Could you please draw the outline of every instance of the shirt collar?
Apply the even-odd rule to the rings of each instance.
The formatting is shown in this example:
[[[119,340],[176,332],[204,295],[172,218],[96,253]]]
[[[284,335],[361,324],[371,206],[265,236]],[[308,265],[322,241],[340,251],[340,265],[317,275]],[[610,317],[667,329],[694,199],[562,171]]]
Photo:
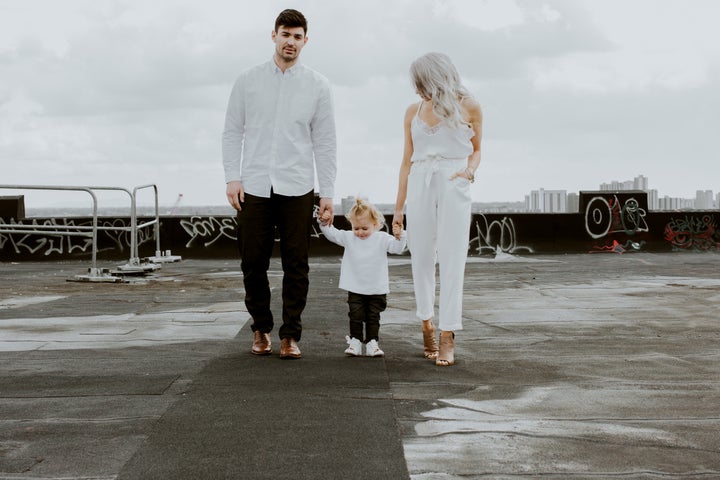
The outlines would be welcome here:
[[[286,69],[284,73],[276,63],[273,56],[269,62],[273,73],[281,75],[286,74],[295,75],[300,69],[301,65],[300,61],[296,62],[293,66]]]

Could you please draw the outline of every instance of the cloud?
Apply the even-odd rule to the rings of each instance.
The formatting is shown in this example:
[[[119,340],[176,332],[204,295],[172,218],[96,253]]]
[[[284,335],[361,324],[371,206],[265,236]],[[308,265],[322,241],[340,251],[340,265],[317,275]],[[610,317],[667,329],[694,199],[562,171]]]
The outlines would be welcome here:
[[[592,189],[602,182],[644,173],[664,193],[692,195],[696,187],[720,189],[706,183],[720,176],[713,136],[720,125],[718,92],[720,45],[716,40],[714,21],[720,12],[719,3],[699,0],[681,6],[676,0],[603,0],[367,0],[362,2],[302,0],[296,6],[309,17],[309,42],[302,61],[327,76],[333,84],[339,139],[338,196],[365,194],[376,202],[393,202],[402,150],[402,119],[406,107],[417,100],[407,72],[411,60],[429,51],[447,52],[484,109],[483,163],[472,193],[477,201],[520,200],[533,188]],[[223,204],[225,200],[220,158],[220,137],[229,90],[240,71],[271,58],[270,30],[285,1],[209,0],[200,4],[191,0],[140,2],[129,0],[68,0],[63,2],[11,0],[0,5],[0,156],[4,183],[127,184],[158,182],[164,203],[172,203],[180,191],[189,204]],[[672,172],[685,167],[688,181]]]

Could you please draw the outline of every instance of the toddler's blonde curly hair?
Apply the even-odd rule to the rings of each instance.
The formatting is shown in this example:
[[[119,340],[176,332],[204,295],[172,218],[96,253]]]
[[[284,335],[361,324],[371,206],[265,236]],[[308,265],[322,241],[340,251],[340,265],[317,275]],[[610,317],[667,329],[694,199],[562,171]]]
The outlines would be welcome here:
[[[378,229],[382,228],[385,224],[385,220],[384,216],[373,204],[366,200],[356,196],[355,203],[346,215],[347,220],[352,223],[354,219],[362,218],[366,216],[376,225]]]

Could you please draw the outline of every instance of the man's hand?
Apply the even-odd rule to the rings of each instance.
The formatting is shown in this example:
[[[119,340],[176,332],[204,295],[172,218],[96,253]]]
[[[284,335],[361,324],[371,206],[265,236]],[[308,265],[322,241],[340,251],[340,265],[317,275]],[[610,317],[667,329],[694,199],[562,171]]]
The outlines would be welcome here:
[[[333,199],[331,198],[321,197],[319,203],[319,208],[318,217],[323,221],[323,225],[332,225],[334,219],[333,204]]]
[[[231,181],[227,183],[226,192],[227,198],[231,206],[238,211],[242,211],[241,205],[244,201],[244,190],[241,181]]]
[[[329,224],[333,218],[333,215],[329,212],[327,211],[321,215],[319,215],[319,219],[322,225],[325,226],[329,225]]]

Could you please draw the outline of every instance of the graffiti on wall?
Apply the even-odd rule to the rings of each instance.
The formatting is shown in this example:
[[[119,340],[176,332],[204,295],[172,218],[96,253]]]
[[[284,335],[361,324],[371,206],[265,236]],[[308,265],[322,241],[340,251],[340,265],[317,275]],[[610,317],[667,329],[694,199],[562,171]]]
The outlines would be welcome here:
[[[513,220],[507,217],[489,222],[485,215],[479,213],[476,217],[475,226],[477,230],[477,236],[470,239],[470,248],[480,253],[515,253],[523,251],[531,254],[533,251],[531,247],[519,245]],[[476,247],[473,246],[477,243]]]
[[[189,238],[185,245],[186,248],[201,246],[205,248],[226,240],[234,242],[237,240],[237,230],[238,226],[237,217],[213,217],[194,216],[187,219],[180,219],[180,225]],[[313,221],[311,236],[317,238],[322,235],[315,221]],[[315,215],[319,207],[315,206]],[[276,235],[275,241],[280,241]]]
[[[533,253],[532,247],[518,245],[515,226],[511,218],[505,217],[500,220],[489,222],[483,214],[477,216],[478,220],[475,224],[478,235],[470,240],[469,247],[480,253],[498,253],[498,250],[507,253],[515,253],[523,251]],[[185,245],[186,248],[201,246],[208,247],[221,241],[226,240],[237,241],[237,217],[208,217],[194,216],[187,219],[180,219],[180,225],[189,237]],[[311,236],[318,239],[323,236],[316,222],[313,220]],[[389,227],[385,225],[383,229],[389,231]],[[318,209],[316,205],[315,210],[316,217]]]
[[[131,240],[131,227],[129,219],[115,218],[106,220],[99,221],[99,230],[98,234],[99,246],[105,244],[108,239],[112,245],[97,249],[98,251],[111,250],[116,250],[123,253],[126,249],[130,250]],[[137,229],[137,243],[138,247],[155,241],[154,225],[149,228]],[[113,228],[113,230],[101,230],[105,228]],[[86,224],[91,225],[90,220]]]
[[[640,207],[638,201],[633,198],[628,198],[622,205],[616,194],[609,198],[598,196],[592,198],[587,204],[585,211],[585,227],[587,232],[592,238],[597,239],[616,233],[623,233],[627,235],[633,235],[639,232],[649,232],[646,220],[646,211]]]
[[[87,234],[90,230],[76,227],[92,227],[92,219],[81,220],[62,218],[52,218],[50,219],[35,219],[24,221],[11,221],[7,223],[0,218],[0,226],[10,229],[15,225],[27,225],[44,227],[36,232],[30,233],[0,233],[0,250],[10,248],[16,255],[40,255],[44,256],[83,253],[90,253],[92,249],[92,238],[85,236],[67,235],[80,233]],[[110,245],[98,250],[116,250],[122,252],[130,249],[131,242],[130,219],[115,218],[98,222],[98,245]],[[153,229],[140,229],[137,233],[138,246],[155,240]],[[104,230],[111,227],[114,230]]]
[[[664,232],[664,238],[672,244],[674,250],[699,251],[720,250],[720,232],[717,228],[717,223],[713,215],[705,215],[701,216],[687,216],[683,218],[672,218],[670,222],[666,225]]]
[[[44,255],[82,253],[92,251],[92,239],[87,237],[62,235],[60,228],[56,230],[51,229],[43,229],[40,234],[20,233],[0,233],[0,249],[11,248],[14,253],[19,254]],[[21,222],[11,221],[7,223],[0,219],[0,226],[10,228],[15,225],[29,225],[46,227],[62,227],[62,232],[68,232],[77,233],[83,231],[79,229],[73,229],[72,227],[85,225],[84,221],[77,223],[73,220],[61,219],[34,220],[30,222]]]
[[[613,253],[622,254],[629,251],[639,251],[645,245],[645,241],[638,242],[634,242],[630,240],[626,241],[624,245],[620,244],[617,240],[613,239],[612,243],[608,245],[602,246],[596,246],[588,253]]]
[[[561,248],[571,251],[587,251],[592,247],[592,253],[606,252],[615,254],[649,249],[696,251],[720,250],[720,234],[716,211],[681,214],[669,212],[650,212],[650,221],[646,221],[645,208],[639,208],[627,197],[616,203],[613,194],[606,194],[604,202],[596,198],[604,195],[594,193],[587,196],[594,201],[576,215],[542,216],[533,217],[496,214],[474,214],[468,248],[473,254],[534,253]],[[92,250],[92,239],[84,236],[68,236],[65,232],[86,233],[93,222],[90,218],[59,218],[30,218],[20,221],[0,219],[0,257],[5,258],[74,255],[89,255]],[[170,241],[178,248],[224,252],[230,247],[235,247],[237,239],[237,219],[233,216],[218,215],[163,219],[162,240]],[[98,227],[98,252],[122,255],[129,252],[131,244],[130,218],[100,217]],[[154,227],[139,229],[137,236],[138,245],[155,246]],[[312,240],[318,248],[315,252],[322,252],[327,246],[315,221],[313,221]],[[13,225],[34,225],[44,228],[36,232],[2,233],[1,230],[14,230]],[[666,226],[646,235],[638,235],[639,232],[648,232],[648,224]],[[537,231],[547,243],[531,246]],[[595,238],[596,247],[588,246],[588,234]],[[552,229],[541,222],[551,221]],[[519,230],[523,236],[522,243],[518,235]],[[341,228],[345,222],[337,222]]]
[[[190,238],[185,246],[188,248],[201,244],[204,248],[212,245],[224,238],[236,241],[237,237],[237,221],[236,217],[208,217],[194,216],[187,219],[180,220],[180,225]]]

